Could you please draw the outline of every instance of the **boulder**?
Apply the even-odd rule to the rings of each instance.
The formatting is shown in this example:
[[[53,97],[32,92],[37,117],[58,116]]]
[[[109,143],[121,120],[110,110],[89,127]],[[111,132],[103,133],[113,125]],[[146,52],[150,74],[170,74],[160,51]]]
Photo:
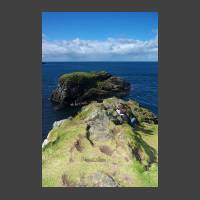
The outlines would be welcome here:
[[[114,179],[110,176],[102,172],[97,172],[83,179],[82,182],[83,182],[82,185],[90,185],[90,187],[117,187],[119,186]]]
[[[109,118],[104,110],[99,109],[94,112],[85,120],[88,126],[87,129],[87,137],[94,143],[100,141],[104,141],[108,140],[113,137],[112,136],[110,133],[110,131],[109,126],[110,122]]]

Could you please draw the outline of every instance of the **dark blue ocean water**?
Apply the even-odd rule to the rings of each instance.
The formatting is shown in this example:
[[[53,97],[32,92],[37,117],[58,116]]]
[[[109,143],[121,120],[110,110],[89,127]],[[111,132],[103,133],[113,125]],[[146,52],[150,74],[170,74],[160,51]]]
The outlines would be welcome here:
[[[78,71],[99,71],[104,70],[114,75],[121,77],[125,79],[131,83],[131,93],[127,98],[136,100],[143,106],[149,109],[156,114],[158,113],[158,62],[50,62],[42,64],[42,123],[43,139],[47,135],[49,131],[52,127],[53,122],[59,120],[63,119],[69,116],[69,112],[67,110],[57,111],[54,110],[49,98],[53,89],[56,87],[59,76],[65,73],[73,72]]]

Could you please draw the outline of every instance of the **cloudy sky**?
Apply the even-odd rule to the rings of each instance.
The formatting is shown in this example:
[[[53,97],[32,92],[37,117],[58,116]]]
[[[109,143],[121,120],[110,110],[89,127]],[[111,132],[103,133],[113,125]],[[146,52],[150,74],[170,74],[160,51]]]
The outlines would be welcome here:
[[[42,15],[42,57],[43,61],[158,61],[158,14],[154,12],[79,12],[44,12]]]

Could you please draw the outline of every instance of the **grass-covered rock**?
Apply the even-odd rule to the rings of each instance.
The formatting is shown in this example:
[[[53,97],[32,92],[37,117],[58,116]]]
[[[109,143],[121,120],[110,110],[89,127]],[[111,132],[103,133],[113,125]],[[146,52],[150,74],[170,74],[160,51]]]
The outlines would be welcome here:
[[[73,118],[63,120],[62,123],[57,123],[49,133],[42,150],[42,186],[45,187],[158,187],[158,125],[155,121],[155,116],[149,111],[139,106],[139,104],[133,101],[126,101],[116,98],[109,98],[100,103],[92,101],[89,105],[82,107],[81,111]],[[138,118],[139,124],[133,128],[116,113],[116,106],[120,103],[127,106],[128,112],[133,112]]]
[[[126,81],[118,77],[113,76],[107,72],[101,71],[103,72],[75,72],[62,75],[59,79],[57,88],[54,90],[51,96],[51,101],[60,104],[62,107],[66,105],[80,105],[87,104],[94,100],[101,101],[106,98],[114,96],[119,97],[126,96],[129,92],[130,88],[130,84]]]

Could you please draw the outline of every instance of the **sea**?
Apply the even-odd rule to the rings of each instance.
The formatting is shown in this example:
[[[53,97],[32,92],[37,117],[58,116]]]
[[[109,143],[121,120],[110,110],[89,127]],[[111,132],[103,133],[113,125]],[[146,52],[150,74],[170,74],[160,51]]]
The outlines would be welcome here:
[[[71,115],[71,110],[67,109],[56,111],[49,99],[53,89],[55,89],[58,83],[58,79],[62,74],[67,73],[81,71],[101,71],[103,70],[127,80],[131,85],[131,91],[129,95],[124,99],[131,99],[135,100],[139,102],[141,106],[147,108],[157,115],[158,115],[158,62],[43,62],[42,65],[42,138],[44,139],[48,133],[51,129],[54,121],[65,119]]]

